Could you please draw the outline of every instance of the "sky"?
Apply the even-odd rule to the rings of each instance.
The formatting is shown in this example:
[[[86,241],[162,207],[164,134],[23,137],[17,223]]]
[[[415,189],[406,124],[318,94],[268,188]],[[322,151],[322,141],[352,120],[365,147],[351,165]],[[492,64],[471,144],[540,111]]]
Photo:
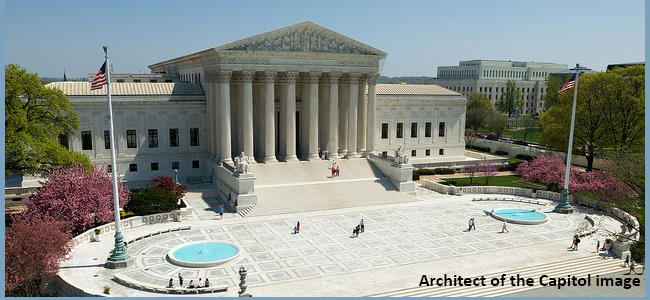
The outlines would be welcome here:
[[[18,64],[43,77],[62,77],[64,70],[70,77],[87,77],[87,73],[96,73],[103,61],[102,45],[109,44],[113,73],[149,73],[148,65],[305,21],[310,21],[388,53],[382,72],[386,76],[436,76],[437,66],[457,65],[460,60],[485,59],[550,62],[573,66],[577,63],[598,71],[605,70],[608,64],[645,61],[645,37],[644,2],[636,0],[616,1],[510,1],[506,0],[388,1],[310,1],[205,1],[199,0],[177,1],[162,0],[62,1],[5,0],[5,62]]]

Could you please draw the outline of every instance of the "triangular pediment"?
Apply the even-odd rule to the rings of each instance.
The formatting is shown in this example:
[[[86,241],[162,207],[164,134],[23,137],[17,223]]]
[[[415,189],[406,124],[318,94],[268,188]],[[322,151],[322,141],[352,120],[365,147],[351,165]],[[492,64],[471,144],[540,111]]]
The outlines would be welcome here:
[[[256,51],[288,52],[339,53],[359,54],[364,55],[375,55],[385,57],[387,53],[374,48],[313,23],[308,21],[282,28],[223,45],[215,48],[215,50]]]

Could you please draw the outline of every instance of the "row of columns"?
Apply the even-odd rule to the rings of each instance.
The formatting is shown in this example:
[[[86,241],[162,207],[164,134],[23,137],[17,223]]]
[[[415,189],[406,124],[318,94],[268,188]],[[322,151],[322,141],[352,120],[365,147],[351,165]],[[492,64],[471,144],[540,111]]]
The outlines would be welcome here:
[[[319,133],[326,134],[325,145],[321,145],[321,151],[327,151],[330,158],[349,157],[358,157],[375,151],[375,134],[376,84],[379,74],[300,72],[246,71],[237,72],[221,71],[206,76],[208,99],[207,103],[209,130],[211,134],[211,151],[217,160],[232,163],[231,142],[231,80],[240,83],[242,87],[239,101],[241,101],[238,118],[240,122],[235,129],[242,132],[240,148],[247,156],[254,157],[253,112],[253,80],[261,84],[262,102],[260,109],[263,116],[263,133],[256,136],[264,139],[264,162],[277,162],[278,158],[287,162],[297,161],[296,144],[296,111],[296,82],[303,85],[300,142],[301,154],[305,154],[305,160],[318,159]],[[275,111],[275,84],[279,85],[280,128],[278,142],[279,153],[275,153],[276,116]],[[325,117],[326,128],[319,129],[319,118]],[[319,113],[319,101],[324,101],[325,111]],[[323,86],[320,93],[323,99],[319,99],[319,84]],[[368,85],[368,97],[366,98],[366,81]]]

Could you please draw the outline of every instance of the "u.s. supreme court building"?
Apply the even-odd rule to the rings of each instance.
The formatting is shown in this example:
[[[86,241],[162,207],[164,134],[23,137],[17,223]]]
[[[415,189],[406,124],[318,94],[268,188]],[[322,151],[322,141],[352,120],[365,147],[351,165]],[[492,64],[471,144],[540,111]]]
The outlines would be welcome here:
[[[435,85],[377,84],[386,53],[310,22],[303,22],[220,46],[149,65],[152,74],[112,74],[111,79],[118,171],[130,185],[142,184],[157,176],[173,176],[175,168],[182,183],[213,183],[222,196],[232,194],[240,198],[239,205],[257,202],[254,185],[273,168],[290,170],[285,176],[290,177],[296,166],[318,163],[325,159],[343,162],[358,160],[373,165],[391,179],[396,188],[410,179],[399,173],[400,165],[433,166],[465,160],[464,137],[466,97],[458,93]],[[70,149],[87,154],[95,165],[110,165],[109,127],[105,87],[100,90],[90,91],[90,82],[53,82],[47,86],[62,89],[81,118],[79,129],[67,142]],[[392,158],[400,144],[408,161],[395,162]],[[236,162],[247,161],[247,168],[240,170]],[[246,158],[237,159],[243,153]]]

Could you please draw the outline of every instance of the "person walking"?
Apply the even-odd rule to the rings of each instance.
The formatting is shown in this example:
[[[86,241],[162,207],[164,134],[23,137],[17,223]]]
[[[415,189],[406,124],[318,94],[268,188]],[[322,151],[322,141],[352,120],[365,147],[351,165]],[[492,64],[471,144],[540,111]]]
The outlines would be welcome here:
[[[298,220],[296,227],[297,228],[296,233],[299,233],[300,231],[300,224]]]
[[[357,225],[355,229],[356,233],[355,232],[356,236],[357,237],[358,237],[360,232],[360,225]]]
[[[637,274],[635,270],[634,271],[636,264],[634,260],[635,259],[631,259],[630,262],[630,266],[629,264],[630,270],[629,274],[631,274],[633,271],[635,275],[636,274]]]
[[[509,232],[507,228],[507,221],[504,220],[503,226],[502,229],[502,233],[506,232],[510,233]]]
[[[579,237],[576,237],[575,247],[574,251],[575,249],[577,252],[579,244],[581,241]]]
[[[333,165],[331,169],[332,174],[332,178],[335,178],[336,174],[336,169]]]
[[[297,226],[294,226],[293,230],[294,232],[292,233],[297,234],[298,233],[297,230],[298,232]]]
[[[340,175],[340,169],[338,165],[336,168],[336,177],[339,177]]]
[[[596,251],[596,253],[599,253],[600,243],[599,239],[597,242]]]
[[[365,228],[363,219],[362,218],[360,222],[359,226],[360,224],[360,229],[362,233],[365,231]]]
[[[472,220],[474,219],[470,218],[468,221],[468,230],[466,231],[471,231],[472,227]]]
[[[182,273],[178,273],[179,286],[182,287],[183,287],[183,278],[181,274]]]
[[[624,266],[629,266],[630,262],[629,254],[628,256],[627,254],[624,264]]]

